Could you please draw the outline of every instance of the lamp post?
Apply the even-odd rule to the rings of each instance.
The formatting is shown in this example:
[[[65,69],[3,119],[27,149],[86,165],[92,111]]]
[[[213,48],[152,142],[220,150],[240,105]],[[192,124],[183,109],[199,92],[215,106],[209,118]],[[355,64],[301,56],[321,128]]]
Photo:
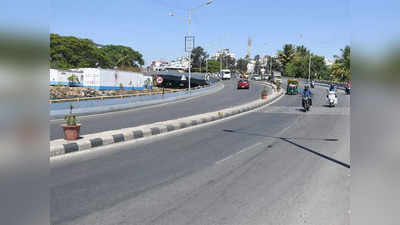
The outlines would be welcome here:
[[[210,5],[213,1],[214,0],[208,0],[207,2],[202,4],[198,6],[188,10],[188,35],[186,36],[190,37],[191,33],[191,18],[193,11],[194,11],[204,6]],[[188,81],[188,86],[189,94],[191,94],[191,56],[192,50],[191,48],[189,52],[188,50],[188,60],[189,58],[188,69],[189,76]],[[169,16],[175,16],[175,14],[171,13],[169,13]]]

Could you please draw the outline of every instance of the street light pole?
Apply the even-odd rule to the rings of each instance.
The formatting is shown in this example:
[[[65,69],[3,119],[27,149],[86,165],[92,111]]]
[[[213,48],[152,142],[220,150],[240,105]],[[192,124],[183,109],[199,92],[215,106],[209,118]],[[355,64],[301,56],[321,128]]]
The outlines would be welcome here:
[[[220,60],[220,74],[221,78],[223,78],[222,75],[222,59],[221,55],[219,56]]]
[[[189,95],[191,95],[191,58],[192,48],[189,52],[188,50],[188,56],[189,60],[188,64],[189,66],[188,71],[189,75],[188,80],[188,87]],[[189,10],[188,17],[188,37],[190,37],[190,32],[191,18],[192,10]]]
[[[208,59],[206,59],[206,74],[208,74]]]
[[[211,4],[213,0],[208,0],[207,2],[200,5],[194,8],[188,10],[188,36],[189,38],[191,33],[190,30],[192,12],[197,9],[203,6],[205,6]],[[189,94],[191,94],[191,58],[192,48],[189,52],[188,50],[188,60],[189,58],[188,66],[189,64],[188,73],[189,71],[188,86]],[[174,14],[173,13],[169,13],[169,16],[174,16]]]
[[[309,69],[308,82],[310,82],[311,67],[311,51],[309,51]]]

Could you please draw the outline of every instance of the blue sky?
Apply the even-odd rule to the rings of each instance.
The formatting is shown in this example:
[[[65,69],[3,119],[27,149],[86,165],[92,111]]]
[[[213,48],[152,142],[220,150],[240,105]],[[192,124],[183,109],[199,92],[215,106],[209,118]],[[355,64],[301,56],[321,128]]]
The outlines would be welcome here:
[[[247,40],[250,35],[252,39],[252,56],[256,55],[275,54],[285,43],[304,44],[317,54],[331,58],[335,54],[340,54],[339,49],[350,43],[350,5],[349,0],[332,0],[328,1],[314,0],[282,0],[278,1],[266,0],[214,0],[212,4],[194,11],[192,19],[191,31],[196,37],[196,44],[205,48],[208,52],[213,53],[218,49],[227,48],[240,57],[246,56],[247,50]],[[90,39],[101,44],[120,44],[129,46],[143,54],[147,65],[153,60],[168,60],[184,55],[184,35],[188,32],[187,10],[203,3],[208,0],[116,0],[112,1],[100,0],[52,0],[50,11],[50,32],[65,35],[71,35]],[[167,15],[172,12],[177,16],[171,17]]]

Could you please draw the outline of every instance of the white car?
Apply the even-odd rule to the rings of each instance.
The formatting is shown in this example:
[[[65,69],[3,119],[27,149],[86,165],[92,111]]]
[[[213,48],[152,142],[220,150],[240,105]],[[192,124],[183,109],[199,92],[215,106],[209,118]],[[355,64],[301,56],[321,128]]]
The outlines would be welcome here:
[[[257,81],[260,81],[261,80],[261,76],[254,76],[253,79]]]
[[[227,80],[231,79],[231,71],[227,69],[223,70],[221,70],[221,76],[222,80],[226,80],[227,78]]]

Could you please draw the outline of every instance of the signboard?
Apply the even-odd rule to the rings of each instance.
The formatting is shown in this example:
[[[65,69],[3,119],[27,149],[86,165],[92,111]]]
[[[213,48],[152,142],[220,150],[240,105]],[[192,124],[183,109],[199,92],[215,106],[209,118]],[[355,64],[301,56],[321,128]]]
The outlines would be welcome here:
[[[193,36],[185,36],[185,51],[187,52],[191,52],[193,50],[195,43],[195,37]]]
[[[185,81],[186,80],[186,76],[183,74],[181,78],[182,81]]]
[[[163,77],[161,76],[156,76],[156,83],[159,85],[163,83]]]

